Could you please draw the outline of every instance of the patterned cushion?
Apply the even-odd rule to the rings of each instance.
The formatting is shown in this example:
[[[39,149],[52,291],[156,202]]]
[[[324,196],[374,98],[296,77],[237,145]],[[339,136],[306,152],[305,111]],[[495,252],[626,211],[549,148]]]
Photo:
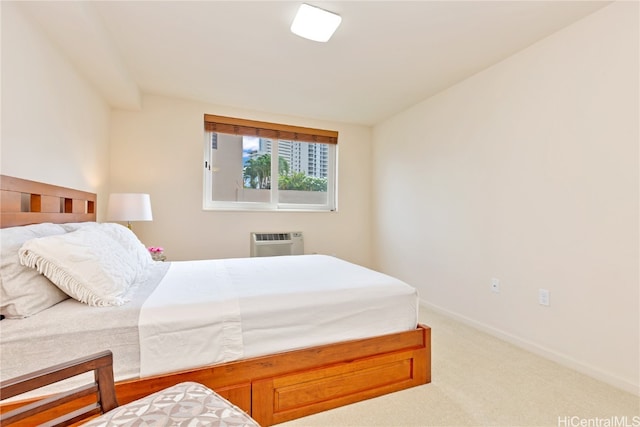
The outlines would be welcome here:
[[[85,427],[111,426],[200,426],[259,427],[259,425],[244,412],[203,385],[192,382],[184,382],[130,403],[116,408],[84,424]]]

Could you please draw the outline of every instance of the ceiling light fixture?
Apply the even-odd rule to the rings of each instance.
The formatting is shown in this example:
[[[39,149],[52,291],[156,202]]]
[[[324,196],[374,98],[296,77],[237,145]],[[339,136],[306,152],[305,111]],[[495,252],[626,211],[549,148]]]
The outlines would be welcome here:
[[[325,42],[329,40],[341,22],[342,18],[338,15],[328,11],[306,4],[302,4],[299,9],[295,18],[291,26],[291,31],[295,34],[314,41]]]

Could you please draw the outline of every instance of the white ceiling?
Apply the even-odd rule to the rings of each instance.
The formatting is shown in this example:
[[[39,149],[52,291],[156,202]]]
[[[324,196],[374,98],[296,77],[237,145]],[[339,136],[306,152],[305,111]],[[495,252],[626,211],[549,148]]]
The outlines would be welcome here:
[[[115,108],[140,108],[140,93],[159,94],[261,111],[360,124],[372,125],[482,70],[604,6],[610,2],[568,1],[309,1],[313,4],[340,14],[344,20],[329,43],[311,42],[290,33],[289,26],[301,1],[192,1],[23,2],[19,5]]]

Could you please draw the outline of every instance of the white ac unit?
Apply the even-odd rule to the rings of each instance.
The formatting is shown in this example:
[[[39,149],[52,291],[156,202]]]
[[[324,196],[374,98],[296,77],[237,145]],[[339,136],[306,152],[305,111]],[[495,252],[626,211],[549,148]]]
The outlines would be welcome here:
[[[300,255],[304,253],[304,245],[302,232],[268,233],[250,232],[250,257],[256,257],[290,255]]]

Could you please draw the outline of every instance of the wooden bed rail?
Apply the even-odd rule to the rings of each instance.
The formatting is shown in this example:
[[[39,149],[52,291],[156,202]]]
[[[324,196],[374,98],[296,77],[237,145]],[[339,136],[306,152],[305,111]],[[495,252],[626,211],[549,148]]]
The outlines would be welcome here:
[[[0,228],[47,222],[58,223],[96,221],[96,194],[4,175],[0,175]]]
[[[122,381],[115,385],[118,403],[122,405],[184,381],[198,382],[210,388],[248,413],[262,426],[268,426],[400,390],[429,383],[431,379],[431,331],[428,326],[420,325],[415,330],[394,334],[327,345],[210,366],[153,377]],[[0,404],[0,413],[5,413],[38,399]],[[72,409],[88,404],[87,398]]]

